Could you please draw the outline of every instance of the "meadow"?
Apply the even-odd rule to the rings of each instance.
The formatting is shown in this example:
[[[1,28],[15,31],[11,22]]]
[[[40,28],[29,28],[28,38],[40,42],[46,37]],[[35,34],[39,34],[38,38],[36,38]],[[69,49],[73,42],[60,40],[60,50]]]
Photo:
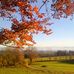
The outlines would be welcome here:
[[[8,67],[8,68],[5,68],[5,67],[4,68],[0,68],[0,74],[8,74],[9,73],[9,74],[74,74],[74,64],[68,63],[67,62],[61,62],[57,60],[57,61],[46,61],[46,59],[48,60],[49,58],[42,58],[42,61],[41,58],[37,59],[37,62],[35,61],[35,62],[33,62],[30,66],[31,66],[32,68],[26,68],[26,67]],[[64,59],[65,57],[63,57],[61,59]],[[54,59],[55,57],[52,58],[51,59]],[[56,57],[57,58],[57,57]],[[60,58],[60,57],[59,58]],[[38,60],[39,60],[39,61]],[[44,61],[43,61],[44,60]]]

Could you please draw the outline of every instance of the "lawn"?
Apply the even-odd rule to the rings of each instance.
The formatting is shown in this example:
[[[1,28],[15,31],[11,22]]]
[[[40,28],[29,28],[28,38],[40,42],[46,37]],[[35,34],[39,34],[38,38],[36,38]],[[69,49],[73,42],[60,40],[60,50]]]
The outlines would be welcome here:
[[[38,70],[29,69],[29,68],[0,68],[0,74],[74,74],[74,65],[73,64],[62,63],[62,62],[35,62],[31,65],[33,68],[37,68]],[[44,71],[40,71],[40,70],[44,70]],[[38,70],[39,70],[39,71]],[[48,71],[48,72],[47,71]],[[57,72],[57,73],[56,72]]]
[[[74,72],[74,64],[71,64],[59,62],[55,61],[56,62],[36,62],[32,64],[34,67],[44,68],[49,70],[52,71],[50,70],[57,71],[62,71],[67,72],[65,71],[70,72]],[[46,67],[41,67],[44,66]]]
[[[0,68],[0,74],[46,74],[41,71],[36,71],[31,69],[25,68]]]

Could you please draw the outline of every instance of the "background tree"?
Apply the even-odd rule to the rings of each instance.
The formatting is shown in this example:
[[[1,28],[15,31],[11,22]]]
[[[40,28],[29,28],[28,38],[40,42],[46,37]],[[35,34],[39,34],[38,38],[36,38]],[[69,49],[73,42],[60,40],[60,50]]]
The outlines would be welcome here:
[[[35,62],[33,61],[39,57],[38,51],[37,53],[36,49],[38,48],[34,47],[27,47],[25,51],[24,50],[25,56],[26,59],[27,57],[30,61],[29,65],[30,64],[33,62]]]

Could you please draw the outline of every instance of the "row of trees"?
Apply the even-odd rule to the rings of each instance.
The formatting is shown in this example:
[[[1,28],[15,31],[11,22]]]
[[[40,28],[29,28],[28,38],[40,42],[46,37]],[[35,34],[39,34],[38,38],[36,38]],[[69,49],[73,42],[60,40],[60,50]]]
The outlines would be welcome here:
[[[35,59],[40,56],[38,54],[35,47],[29,47],[25,49],[27,50],[22,50],[21,48],[21,50],[18,48],[14,49],[16,48],[7,47],[1,50],[0,51],[0,67],[4,67],[15,66],[29,66],[27,65],[32,64],[34,58]],[[27,59],[28,59],[28,60],[27,61]]]
[[[70,50],[69,51],[65,50],[60,50],[54,51],[48,50],[42,51],[44,50],[35,50],[38,48],[30,48],[32,49],[28,49],[23,53],[30,58],[34,58],[33,59],[37,57],[46,57],[59,56],[74,56],[74,51]],[[32,56],[31,57],[31,55],[32,55]]]
[[[7,48],[9,47],[6,48],[2,50],[0,50],[0,67],[4,67],[15,66],[26,66],[30,64],[32,64],[32,61],[33,63],[35,59],[45,57],[59,56],[74,56],[74,51],[64,51],[60,50],[56,51],[48,51],[50,50],[44,51],[40,50],[40,51],[36,49],[38,48],[34,47],[29,47],[25,49],[27,50],[21,50],[17,48],[16,49],[14,48]],[[27,60],[28,58],[28,62]]]
[[[56,56],[74,56],[74,51],[69,50],[69,51],[64,50],[64,51],[59,50],[59,51],[56,52]]]

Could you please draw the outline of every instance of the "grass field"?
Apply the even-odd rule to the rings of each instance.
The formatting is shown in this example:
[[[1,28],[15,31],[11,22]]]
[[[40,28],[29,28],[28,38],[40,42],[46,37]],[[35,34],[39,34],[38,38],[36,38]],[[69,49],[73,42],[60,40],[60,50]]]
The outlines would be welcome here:
[[[0,68],[0,74],[74,74],[74,65],[73,64],[69,64],[60,62],[34,62],[31,66],[34,68],[36,68],[40,70],[41,69],[45,71],[39,71],[31,69],[25,68]],[[47,71],[48,71],[48,72],[47,73]]]
[[[57,62],[36,62],[32,65],[36,67],[42,68],[43,64],[45,67],[44,68],[49,70],[52,71],[57,71],[70,72],[74,72],[74,65],[73,64],[69,64],[60,62],[55,61]]]

